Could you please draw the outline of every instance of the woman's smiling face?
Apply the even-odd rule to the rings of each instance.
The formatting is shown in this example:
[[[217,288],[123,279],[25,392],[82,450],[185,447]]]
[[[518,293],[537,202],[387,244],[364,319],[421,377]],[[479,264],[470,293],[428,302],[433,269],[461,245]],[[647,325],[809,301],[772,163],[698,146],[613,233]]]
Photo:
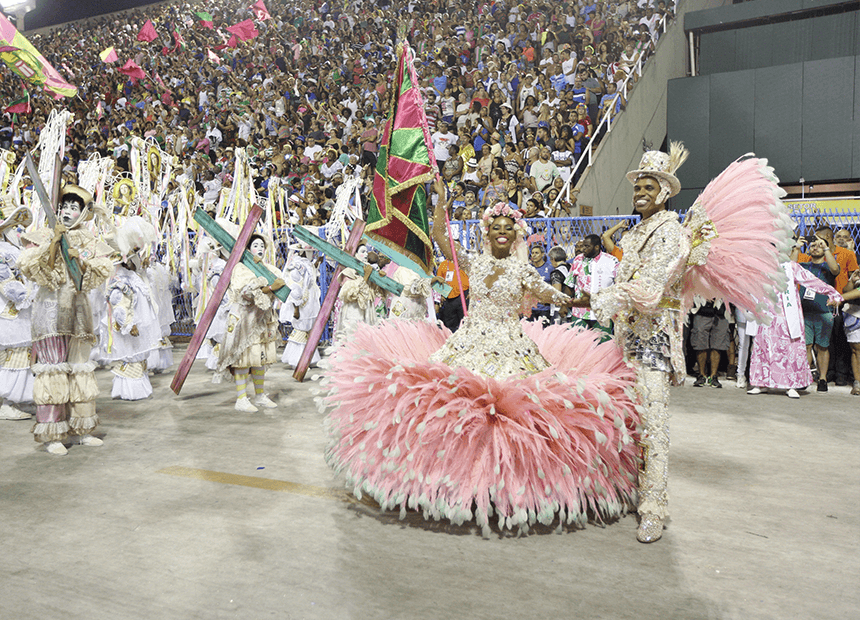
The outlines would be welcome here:
[[[488,237],[492,254],[497,258],[504,258],[510,255],[516,235],[514,222],[510,217],[500,216],[491,221],[488,233]]]

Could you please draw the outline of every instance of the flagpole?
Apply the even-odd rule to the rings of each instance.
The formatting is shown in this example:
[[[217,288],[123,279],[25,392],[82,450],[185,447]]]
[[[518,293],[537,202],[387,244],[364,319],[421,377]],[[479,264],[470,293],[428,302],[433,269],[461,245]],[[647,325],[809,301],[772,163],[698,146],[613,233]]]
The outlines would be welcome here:
[[[447,205],[444,205],[444,211],[449,243],[455,269],[455,275],[459,290],[459,295],[465,318],[468,314],[462,283],[462,279],[460,273],[459,263],[454,244],[452,230],[448,213]],[[442,180],[441,175],[437,173],[437,180]]]
[[[445,208],[445,217],[446,225],[450,247],[455,269],[455,275],[459,290],[459,296],[463,310],[464,318],[468,313],[462,283],[457,255],[454,245],[453,236],[447,209],[447,204]],[[438,164],[434,154],[432,143],[429,140],[429,125],[421,107],[421,114],[426,143],[428,148],[428,153],[431,164],[436,170],[435,180],[444,182],[438,169]],[[403,43],[403,54],[408,56],[409,48],[408,41],[404,38]],[[411,79],[415,79],[414,67],[410,67]],[[423,94],[421,94],[422,104],[423,106]],[[439,199],[443,199],[440,195]]]

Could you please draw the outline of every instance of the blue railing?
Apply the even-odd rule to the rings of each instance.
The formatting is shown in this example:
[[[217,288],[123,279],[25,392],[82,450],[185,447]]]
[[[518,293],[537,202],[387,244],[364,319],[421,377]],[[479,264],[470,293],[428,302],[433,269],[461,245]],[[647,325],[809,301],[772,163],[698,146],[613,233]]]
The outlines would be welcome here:
[[[596,216],[592,217],[557,218],[537,218],[528,220],[531,231],[528,244],[541,244],[547,252],[554,246],[562,246],[572,257],[575,243],[587,235],[594,234],[600,235],[605,231],[623,221],[634,223],[638,221],[638,216]],[[792,216],[797,225],[797,231],[802,236],[807,236],[823,223],[827,223],[836,230],[843,228],[849,230],[855,242],[860,242],[860,212],[825,211],[813,213],[796,213]],[[177,320],[172,329],[172,336],[190,337],[194,330],[193,313],[190,293],[175,286],[173,301]],[[471,252],[480,248],[480,229],[478,220],[452,221],[452,231],[462,246]],[[276,246],[276,264],[281,268],[286,262],[289,244],[294,241],[289,230],[282,230],[279,236],[281,240]],[[320,268],[320,283],[321,299],[326,294],[335,266],[331,261],[324,261]],[[323,342],[330,341],[332,327],[329,323],[323,335]],[[193,232],[189,232],[192,251],[196,246],[196,240]],[[281,326],[285,338],[288,334],[291,326]],[[321,236],[325,233],[320,229]]]

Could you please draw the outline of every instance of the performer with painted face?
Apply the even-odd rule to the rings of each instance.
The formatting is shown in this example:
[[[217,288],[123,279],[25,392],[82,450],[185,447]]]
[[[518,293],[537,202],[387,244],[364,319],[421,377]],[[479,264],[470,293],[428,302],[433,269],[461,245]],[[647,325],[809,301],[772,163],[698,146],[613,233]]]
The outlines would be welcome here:
[[[101,446],[103,441],[91,434],[99,422],[94,401],[99,391],[93,372],[96,363],[89,361],[91,350],[96,341],[88,292],[106,280],[113,271],[109,248],[98,243],[91,231],[83,226],[94,216],[91,209],[92,195],[78,186],[67,185],[61,188],[57,227],[53,230],[43,229],[27,233],[22,239],[35,245],[23,251],[18,263],[22,273],[38,286],[32,312],[34,399],[36,403],[36,423],[33,429],[35,441],[45,443],[48,453],[62,456],[68,452],[63,443],[70,433],[79,436],[80,445]],[[78,292],[60,253],[60,240],[64,233],[70,245],[69,255],[77,260],[83,273],[82,289]]]
[[[221,377],[233,375],[237,392],[236,410],[249,413],[258,411],[258,406],[265,408],[274,408],[278,405],[266,395],[264,389],[265,371],[268,366],[277,361],[277,345],[280,339],[278,328],[278,317],[273,307],[274,293],[285,285],[281,271],[271,264],[263,263],[277,278],[270,286],[265,278],[255,276],[253,272],[242,263],[238,263],[232,271],[227,295],[230,302],[230,309],[223,343],[220,348],[217,372]],[[263,236],[255,234],[250,237],[248,248],[255,259],[262,263],[267,249],[267,241]],[[238,226],[226,221],[219,221],[222,227],[232,234],[234,238],[238,237]],[[253,404],[247,394],[249,373],[252,380],[255,399]]]
[[[362,244],[358,248],[355,255],[358,260],[365,264],[365,272],[360,274],[351,268],[344,269],[341,273],[341,287],[339,291],[334,322],[333,344],[338,346],[349,342],[355,330],[361,325],[376,325],[380,320],[373,303],[378,294],[382,294],[379,289],[368,280],[370,266],[368,260],[369,253],[366,245]]]

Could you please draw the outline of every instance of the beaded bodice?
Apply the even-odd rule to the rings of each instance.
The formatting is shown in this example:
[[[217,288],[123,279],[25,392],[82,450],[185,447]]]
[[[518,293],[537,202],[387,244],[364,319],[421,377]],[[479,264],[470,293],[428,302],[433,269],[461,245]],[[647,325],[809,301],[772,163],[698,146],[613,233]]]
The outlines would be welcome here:
[[[431,356],[431,361],[439,361],[454,367],[465,367],[478,374],[499,379],[513,375],[531,374],[543,370],[549,366],[533,341],[523,333],[520,323],[520,311],[524,299],[559,304],[568,297],[547,284],[532,266],[513,256],[503,259],[497,259],[489,255],[482,255],[470,261],[461,261],[461,265],[469,273],[471,302],[468,315],[456,333],[452,335],[442,348]]]

